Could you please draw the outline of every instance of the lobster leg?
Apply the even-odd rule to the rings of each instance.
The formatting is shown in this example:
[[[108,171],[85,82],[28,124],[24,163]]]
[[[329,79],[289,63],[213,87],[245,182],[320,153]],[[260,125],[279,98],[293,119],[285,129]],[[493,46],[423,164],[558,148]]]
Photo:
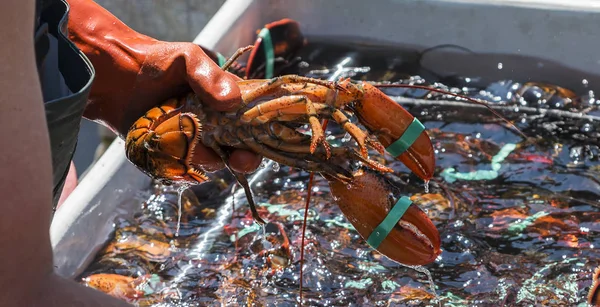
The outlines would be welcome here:
[[[273,120],[282,121],[296,121],[308,115],[307,108],[305,104],[296,104],[274,111],[266,112],[259,116],[255,117],[251,119],[251,123],[257,124],[261,124],[266,123]],[[331,115],[330,109],[332,108],[327,105],[320,103],[313,103],[312,104],[319,118],[324,116],[327,117]]]
[[[266,123],[269,120],[275,118],[279,115],[288,114],[307,114],[307,104],[313,104],[306,96],[300,95],[292,95],[277,98],[257,105],[244,112],[240,117],[240,121],[244,123],[249,123],[254,122],[258,124]],[[289,113],[283,113],[289,109]]]
[[[323,115],[329,115],[346,131],[356,140],[361,150],[361,154],[365,157],[368,157],[367,144],[383,155],[385,148],[378,141],[370,139],[368,134],[352,123],[349,120],[339,109],[334,109],[333,113],[329,112],[332,108],[329,105],[320,103],[313,103],[309,100],[299,100],[294,103],[287,101],[284,103],[279,101],[279,99],[275,99],[253,107],[244,114],[247,118],[243,118],[243,122],[256,121],[261,124],[273,119],[281,121],[293,121],[302,116],[287,116],[290,115],[308,115],[313,135],[315,135],[314,128],[317,127],[321,130],[316,114]],[[319,141],[315,144],[315,140],[313,137],[312,154]],[[306,108],[301,105],[305,102]],[[327,149],[326,144],[323,139],[323,143]],[[291,98],[296,96],[287,96]],[[313,110],[315,115],[311,114]]]
[[[254,118],[267,112],[279,111],[283,114],[285,114],[285,108],[295,105],[304,105],[306,110],[305,112],[308,117],[308,120],[312,130],[311,153],[313,153],[318,145],[322,144],[329,156],[330,146],[325,140],[324,133],[321,124],[318,119],[316,109],[312,101],[305,96],[297,95],[293,95],[291,96],[287,96],[274,99],[258,105],[245,112],[242,116],[240,120],[245,123],[249,123]]]
[[[267,135],[261,134],[257,131],[253,131],[253,135],[261,142],[272,148],[283,151],[293,156],[297,156],[299,158],[307,159],[318,157],[323,160],[330,158],[321,156],[325,153],[318,152],[314,154],[310,154],[310,149],[308,145],[292,144],[285,142],[281,140],[277,140]],[[340,157],[346,158],[348,160],[360,161],[372,169],[383,172],[393,172],[393,170],[373,160],[366,158],[349,148],[345,147],[332,147],[331,157],[335,158]]]
[[[238,182],[243,188],[249,205],[252,213],[253,218],[256,222],[262,226],[266,224],[266,223],[260,216],[257,210],[251,190],[248,182],[246,178],[243,174],[237,172],[232,169],[229,164],[229,160],[227,156],[216,142],[213,142],[210,147],[219,155],[226,166],[230,171],[236,178]]]
[[[315,113],[319,115],[325,115],[327,116],[331,115],[330,106],[322,103],[315,103],[307,99],[300,99],[291,104],[286,101],[281,102],[279,98],[265,102],[250,109],[243,114],[241,118],[243,122],[246,122],[262,124],[270,121],[274,119],[280,120],[281,117],[287,115],[299,115],[294,117],[289,117],[291,120],[300,118],[309,114],[308,104],[311,104],[310,108],[314,108]],[[286,96],[289,97],[307,97],[305,96],[294,95],[296,96]]]
[[[268,129],[265,129],[269,135],[279,140],[284,140],[289,143],[294,143],[294,144],[306,142],[306,141],[310,140],[310,137],[293,129],[281,124],[277,122],[273,122],[269,124]]]
[[[238,173],[234,171],[229,168],[237,179],[240,184],[244,188],[245,194],[249,204],[252,214],[253,218],[256,222],[262,226],[264,226],[266,223],[260,216],[256,208],[251,190],[249,186],[249,184],[246,178],[243,174]]]
[[[291,144],[284,141],[285,140],[278,139],[270,135],[266,135],[258,131],[253,130],[252,134],[253,134],[254,138],[260,142],[274,149],[283,151],[287,153],[309,153],[310,149],[308,144]]]
[[[337,165],[333,164],[319,163],[312,161],[299,160],[285,156],[272,150],[257,142],[253,136],[244,134],[244,132],[240,129],[238,133],[239,138],[252,150],[270,159],[282,164],[312,172],[324,172],[337,179],[343,182],[350,182],[353,176],[351,172]]]
[[[336,109],[332,115],[334,120],[357,141],[362,154],[364,157],[368,157],[368,153],[367,149],[366,144],[368,144],[375,149],[381,154],[384,154],[385,149],[380,143],[369,138],[368,134],[363,131],[357,126],[349,121],[349,120],[340,110]]]
[[[339,158],[337,157],[346,158],[341,161],[345,161],[349,160],[361,162],[370,168],[379,172],[390,173],[395,171],[375,161],[365,158],[359,153],[353,150],[345,148],[348,150],[341,150],[334,155],[332,155],[332,158]],[[314,160],[314,155],[310,154],[296,153],[291,152],[287,154],[294,159],[308,159],[312,157]],[[318,161],[324,161],[321,163],[326,163],[323,159]]]
[[[243,95],[242,98],[244,106],[249,104],[259,98],[263,97],[270,91],[284,84],[295,83],[311,83],[316,85],[320,85],[330,89],[335,90],[345,91],[345,88],[344,88],[335,82],[305,77],[294,75],[286,75],[271,79],[267,82],[253,90]]]

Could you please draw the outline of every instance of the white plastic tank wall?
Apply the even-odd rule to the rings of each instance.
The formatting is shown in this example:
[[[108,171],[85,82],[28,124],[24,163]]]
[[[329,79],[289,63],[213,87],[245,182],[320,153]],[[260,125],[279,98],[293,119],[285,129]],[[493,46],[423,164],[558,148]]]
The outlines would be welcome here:
[[[261,29],[264,24],[284,18],[291,18],[300,22],[303,33],[308,37],[350,38],[366,42],[396,44],[419,50],[445,44],[453,44],[467,48],[477,54],[448,50],[429,53],[424,60],[428,67],[434,67],[439,72],[453,72],[465,75],[476,75],[499,79],[522,78],[553,83],[577,90],[583,90],[582,78],[587,78],[589,90],[597,90],[599,84],[600,58],[597,47],[600,40],[600,3],[596,1],[568,1],[534,0],[527,1],[407,0],[364,1],[350,0],[228,0],[197,37],[194,42],[228,55],[233,54],[237,48],[252,44],[256,36],[255,30]],[[61,275],[72,278],[88,265],[94,255],[111,234],[113,221],[116,215],[136,210],[141,205],[131,199],[149,186],[150,180],[125,159],[123,141],[117,140],[82,180],[77,188],[56,213],[51,228],[51,237],[55,255],[55,266]]]

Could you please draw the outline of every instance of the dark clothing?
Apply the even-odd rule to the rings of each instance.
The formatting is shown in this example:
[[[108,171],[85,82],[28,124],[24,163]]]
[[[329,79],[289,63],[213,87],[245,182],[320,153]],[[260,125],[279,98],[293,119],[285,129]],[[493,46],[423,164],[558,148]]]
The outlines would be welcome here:
[[[36,24],[35,43],[37,63],[43,95],[49,133],[51,144],[54,188],[53,192],[53,208],[55,209],[64,185],[75,150],[82,117],[94,76],[94,70],[92,64],[82,52],[68,39],[67,28],[69,6],[65,0],[37,0],[36,7]]]

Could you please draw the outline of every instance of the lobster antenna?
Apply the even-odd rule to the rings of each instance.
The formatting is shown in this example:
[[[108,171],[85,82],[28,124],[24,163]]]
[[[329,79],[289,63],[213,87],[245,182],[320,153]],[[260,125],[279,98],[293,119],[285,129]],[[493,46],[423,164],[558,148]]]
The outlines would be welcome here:
[[[300,284],[299,291],[299,303],[302,307],[303,299],[303,274],[304,256],[305,238],[305,234],[307,225],[307,221],[308,211],[311,199],[313,182],[314,176],[314,172],[311,171],[307,188],[307,197],[305,205],[305,210],[303,223],[302,230],[301,240],[300,271],[300,276],[299,280]],[[328,119],[323,119],[322,123],[323,132],[327,129]]]
[[[302,306],[303,304],[303,274],[304,258],[305,236],[306,229],[307,225],[307,221],[308,211],[311,199],[314,174],[312,171],[310,174],[307,190],[307,196],[305,206],[305,210],[302,228],[301,238],[300,261],[299,294],[299,305]]]
[[[246,52],[254,48],[253,44],[248,46],[239,48],[222,66],[221,69],[225,71],[242,55]]]
[[[486,108],[495,115],[507,123],[516,130],[516,132],[524,138],[529,139],[514,123],[507,119],[492,108],[491,108],[489,104],[481,100],[476,99],[459,94],[453,93],[443,90],[420,85],[396,84],[388,84],[372,83],[370,84],[376,87],[395,87],[408,88],[421,89],[453,96],[459,98],[463,99],[469,102],[484,106]]]

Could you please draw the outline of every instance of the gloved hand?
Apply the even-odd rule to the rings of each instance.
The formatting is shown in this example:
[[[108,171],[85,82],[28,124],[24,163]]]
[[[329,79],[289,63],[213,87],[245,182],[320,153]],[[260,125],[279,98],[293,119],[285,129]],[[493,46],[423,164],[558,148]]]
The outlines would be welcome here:
[[[92,0],[69,0],[70,12],[68,25],[69,37],[85,54],[93,64],[96,74],[84,117],[107,126],[124,139],[130,126],[149,109],[169,99],[193,90],[199,97],[202,102],[219,111],[233,110],[241,101],[241,93],[235,81],[241,78],[227,72],[222,71],[217,64],[206,55],[200,47],[192,43],[160,41],[137,32],[127,26]],[[254,153],[242,150],[234,150],[230,156],[230,166],[240,173],[256,170],[262,158]],[[225,167],[220,158],[212,149],[199,145],[195,151],[195,162],[201,163],[207,171],[213,171]]]

